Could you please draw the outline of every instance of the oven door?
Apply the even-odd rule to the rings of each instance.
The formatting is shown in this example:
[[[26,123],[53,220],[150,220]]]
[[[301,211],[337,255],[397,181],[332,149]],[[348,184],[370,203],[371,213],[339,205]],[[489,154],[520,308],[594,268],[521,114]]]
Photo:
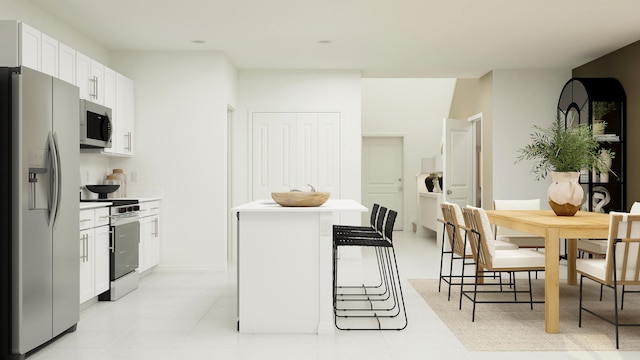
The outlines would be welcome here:
[[[110,280],[113,281],[133,271],[138,268],[139,260],[139,248],[140,226],[140,222],[136,220],[124,224],[120,224],[112,227],[111,249]]]

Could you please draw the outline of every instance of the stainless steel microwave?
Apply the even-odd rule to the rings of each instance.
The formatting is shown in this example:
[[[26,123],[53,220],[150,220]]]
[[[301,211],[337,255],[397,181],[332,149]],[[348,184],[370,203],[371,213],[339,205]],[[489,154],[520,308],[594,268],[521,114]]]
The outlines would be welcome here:
[[[80,148],[111,148],[112,144],[112,134],[113,130],[111,121],[112,117],[112,109],[86,100],[80,99]]]

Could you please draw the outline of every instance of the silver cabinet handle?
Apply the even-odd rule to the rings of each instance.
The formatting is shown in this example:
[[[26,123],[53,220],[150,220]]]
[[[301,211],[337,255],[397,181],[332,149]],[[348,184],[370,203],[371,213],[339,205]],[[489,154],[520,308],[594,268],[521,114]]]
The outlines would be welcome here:
[[[129,132],[124,136],[127,138],[127,147],[125,147],[125,151],[126,150],[129,152],[133,151],[132,150],[132,134],[133,133]]]
[[[86,255],[85,257],[87,262],[91,261],[89,259],[89,243],[88,245],[89,236],[90,235],[86,234]]]
[[[154,220],[155,224],[155,233],[153,234],[156,238],[158,237],[159,225],[159,219],[157,216]]]
[[[88,260],[88,234],[83,234],[81,239],[82,241],[82,253],[80,258],[82,262],[87,262]]]
[[[84,254],[85,252],[84,247],[85,249],[84,236],[85,236],[83,233],[80,239],[82,247],[82,250],[80,256],[80,261],[83,262],[84,262]]]

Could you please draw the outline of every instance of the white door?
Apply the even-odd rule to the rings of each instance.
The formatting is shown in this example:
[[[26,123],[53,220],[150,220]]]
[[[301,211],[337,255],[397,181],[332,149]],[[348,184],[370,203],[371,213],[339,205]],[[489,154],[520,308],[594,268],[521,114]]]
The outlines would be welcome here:
[[[443,140],[444,156],[443,200],[457,204],[463,207],[469,204],[475,204],[474,199],[474,178],[475,170],[473,124],[465,120],[445,119]]]
[[[311,185],[318,191],[326,191],[331,193],[331,198],[340,199],[340,113],[259,113],[252,113],[252,200],[271,199],[271,191],[288,191],[295,189],[306,191],[310,189],[307,185]]]
[[[398,212],[393,230],[403,230],[403,208],[403,141],[403,137],[375,137],[363,137],[362,148],[362,193],[363,205],[371,209],[374,202]],[[369,224],[370,213],[363,213],[362,224]]]

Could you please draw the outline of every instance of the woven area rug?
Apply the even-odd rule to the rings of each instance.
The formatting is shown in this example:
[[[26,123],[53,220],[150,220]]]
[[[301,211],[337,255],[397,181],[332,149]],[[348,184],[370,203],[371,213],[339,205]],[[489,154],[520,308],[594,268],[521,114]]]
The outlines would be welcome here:
[[[451,301],[447,301],[447,284],[442,282],[442,291],[438,293],[438,279],[416,279],[409,282],[453,333],[469,351],[615,351],[615,330],[614,326],[583,311],[582,328],[578,327],[579,301],[579,286],[560,285],[560,334],[547,334],[544,330],[544,303],[535,304],[532,311],[529,304],[477,304],[475,322],[471,322],[473,302],[463,297],[462,310],[458,310],[460,286],[452,286]],[[604,287],[603,302],[598,301],[600,286],[586,279],[583,302],[589,308],[613,315],[613,290]],[[640,294],[625,294],[624,310],[620,311],[620,322],[631,322],[640,323]],[[640,327],[620,327],[620,351],[640,351]],[[544,300],[544,280],[532,280],[534,300]],[[485,301],[490,295],[492,299],[512,299],[514,295],[498,294],[494,295],[484,294]],[[518,280],[518,290],[527,289],[527,280]],[[519,300],[529,299],[527,294],[519,294]]]

